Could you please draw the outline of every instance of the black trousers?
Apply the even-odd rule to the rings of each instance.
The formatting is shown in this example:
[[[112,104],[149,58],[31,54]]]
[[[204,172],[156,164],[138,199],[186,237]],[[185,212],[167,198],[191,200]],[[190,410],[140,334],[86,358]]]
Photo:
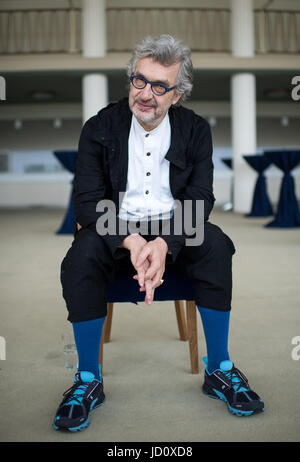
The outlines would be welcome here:
[[[106,295],[107,285],[112,282],[118,270],[128,267],[133,268],[130,258],[130,252],[126,249],[122,249],[121,258],[113,258],[109,249],[101,236],[89,229],[81,229],[75,236],[71,246],[61,264],[61,282],[68,313],[68,321],[73,322],[80,322],[106,316]],[[181,249],[174,264],[170,258],[166,258],[166,265],[172,265],[175,270],[183,273],[195,280],[195,301],[197,305],[221,311],[227,311],[231,310],[232,284],[232,256],[236,251],[230,238],[216,225],[206,222],[204,226],[204,242],[198,246],[186,246]],[[144,236],[147,241],[158,237],[149,235]]]

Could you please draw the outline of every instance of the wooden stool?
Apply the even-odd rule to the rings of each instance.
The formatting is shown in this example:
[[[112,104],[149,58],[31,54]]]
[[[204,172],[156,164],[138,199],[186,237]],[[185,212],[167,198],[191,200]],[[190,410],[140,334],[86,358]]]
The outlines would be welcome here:
[[[199,373],[198,350],[197,318],[197,309],[194,301],[186,301],[186,321],[185,318],[184,301],[180,300],[175,300],[174,302],[180,340],[184,341],[189,340],[189,346],[191,371],[194,375]],[[111,336],[111,331],[113,312],[113,303],[107,303],[107,316],[103,327],[103,331],[101,341],[99,361],[103,373],[103,344],[110,342]]]

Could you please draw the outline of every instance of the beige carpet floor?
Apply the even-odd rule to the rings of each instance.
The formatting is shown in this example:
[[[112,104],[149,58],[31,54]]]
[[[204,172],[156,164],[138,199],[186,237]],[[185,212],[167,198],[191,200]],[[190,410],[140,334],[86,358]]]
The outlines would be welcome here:
[[[0,441],[40,442],[85,441],[126,442],[259,441],[300,441],[300,362],[293,339],[300,336],[300,229],[267,229],[262,226],[271,219],[249,219],[241,215],[216,209],[211,216],[211,221],[219,225],[234,241],[237,251],[234,257],[234,288],[229,345],[231,358],[246,375],[251,385],[265,401],[265,413],[247,418],[234,417],[228,412],[225,403],[210,399],[202,394],[203,368],[201,357],[206,353],[200,316],[198,320],[200,373],[193,376],[190,371],[188,344],[179,340],[174,307],[172,302],[158,302],[149,307],[144,304],[115,304],[111,342],[104,346],[104,381],[106,402],[91,415],[91,426],[83,432],[72,434],[55,432],[50,425],[63,393],[73,382],[73,372],[65,369],[61,335],[71,330],[59,282],[60,263],[71,243],[73,237],[55,235],[64,215],[64,210],[39,208],[23,209],[2,209],[0,235],[1,256],[0,271],[1,298],[0,335],[6,342],[6,359],[0,360]]]

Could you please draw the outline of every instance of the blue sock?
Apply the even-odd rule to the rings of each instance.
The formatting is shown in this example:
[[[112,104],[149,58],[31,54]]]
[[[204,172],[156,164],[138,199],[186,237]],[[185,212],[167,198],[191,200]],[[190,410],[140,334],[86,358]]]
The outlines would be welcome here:
[[[86,321],[72,323],[78,356],[78,371],[88,371],[93,373],[96,379],[101,380],[99,364],[99,352],[103,326],[106,317]]]
[[[230,315],[230,311],[219,311],[207,308],[197,306],[198,309],[201,316],[205,338],[206,339],[207,355],[208,362],[207,367],[208,372],[211,373],[218,369],[222,360],[229,360],[228,347],[229,325]]]

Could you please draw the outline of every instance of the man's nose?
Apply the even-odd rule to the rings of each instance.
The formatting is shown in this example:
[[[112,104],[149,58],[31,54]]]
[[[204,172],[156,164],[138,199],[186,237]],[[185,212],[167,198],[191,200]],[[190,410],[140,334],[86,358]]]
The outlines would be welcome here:
[[[153,95],[151,88],[151,84],[149,83],[147,83],[145,87],[141,90],[142,96],[146,99],[151,99]]]

